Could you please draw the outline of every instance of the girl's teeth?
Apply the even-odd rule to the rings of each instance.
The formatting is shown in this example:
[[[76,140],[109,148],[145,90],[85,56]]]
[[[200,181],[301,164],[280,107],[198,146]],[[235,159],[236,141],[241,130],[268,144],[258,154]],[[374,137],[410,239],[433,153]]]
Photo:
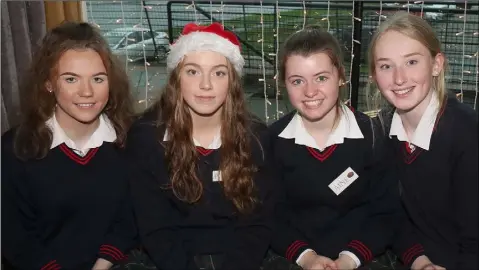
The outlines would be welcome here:
[[[91,107],[95,104],[76,104],[79,106],[85,108]]]
[[[314,100],[316,101],[305,101],[306,106],[307,105],[312,105],[310,106],[317,105],[321,102],[318,100]]]
[[[396,94],[403,95],[407,93],[413,89],[411,88],[409,88],[407,89],[394,91]]]

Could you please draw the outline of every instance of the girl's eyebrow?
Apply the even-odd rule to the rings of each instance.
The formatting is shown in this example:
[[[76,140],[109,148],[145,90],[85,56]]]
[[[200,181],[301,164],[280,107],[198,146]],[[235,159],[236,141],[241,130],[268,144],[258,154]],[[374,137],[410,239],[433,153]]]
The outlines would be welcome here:
[[[403,58],[405,58],[416,55],[420,55],[422,56],[424,55],[418,52],[412,52],[414,53],[410,53],[403,56]],[[375,61],[386,61],[391,59],[388,58],[380,58]]]

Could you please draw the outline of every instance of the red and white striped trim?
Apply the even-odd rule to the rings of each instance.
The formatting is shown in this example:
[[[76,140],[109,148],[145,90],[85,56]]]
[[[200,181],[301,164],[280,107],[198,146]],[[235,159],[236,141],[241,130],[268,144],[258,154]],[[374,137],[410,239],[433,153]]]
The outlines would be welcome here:
[[[358,251],[360,255],[364,258],[364,261],[368,262],[372,260],[373,258],[373,256],[371,250],[365,245],[360,241],[356,240],[352,240],[348,245],[348,247],[352,248],[357,251]]]
[[[409,265],[414,257],[418,255],[419,254],[424,252],[423,246],[419,244],[415,244],[404,252],[402,255],[402,260],[405,265]]]
[[[286,251],[285,258],[291,261],[293,260],[293,258],[298,251],[301,247],[307,246],[307,243],[306,243],[302,241],[296,240],[288,247]]]
[[[107,255],[111,257],[115,260],[117,261],[121,261],[127,258],[127,256],[117,248],[111,245],[110,245],[105,244],[100,247],[100,252],[98,253],[102,254]]]
[[[53,260],[49,262],[43,266],[40,270],[57,270],[61,269],[61,267],[57,262],[56,260]]]

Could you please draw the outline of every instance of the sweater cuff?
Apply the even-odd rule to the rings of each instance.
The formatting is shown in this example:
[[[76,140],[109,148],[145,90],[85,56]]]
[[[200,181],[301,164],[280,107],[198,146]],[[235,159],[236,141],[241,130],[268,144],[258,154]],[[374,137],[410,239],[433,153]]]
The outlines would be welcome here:
[[[344,250],[350,252],[356,256],[359,260],[360,261],[360,265],[364,265],[369,262],[373,259],[373,255],[370,249],[360,241],[356,240],[352,240],[347,246],[348,247]]]
[[[286,250],[285,254],[285,258],[290,261],[295,263],[298,258],[305,250],[310,249],[310,248],[307,243],[302,241],[297,240],[290,244]]]
[[[355,268],[359,268],[361,266],[361,262],[357,256],[353,253],[349,251],[343,251],[338,254],[340,255],[344,255],[350,257],[355,263]]]
[[[42,267],[41,268],[40,270],[58,270],[62,268],[57,262],[56,260],[53,260],[49,262]]]
[[[405,265],[408,267],[410,267],[416,259],[420,256],[425,255],[423,246],[419,244],[415,244],[409,248],[401,255],[401,259],[404,265]]]
[[[109,245],[105,244],[100,247],[99,255],[98,253],[100,259],[101,258],[111,262],[114,264],[125,260],[129,257],[126,255],[121,251],[117,248],[111,245]]]
[[[300,265],[299,263],[302,257],[308,252],[313,251],[312,249],[307,249],[305,250],[301,253],[300,254],[297,258],[296,260],[296,264],[299,265]]]

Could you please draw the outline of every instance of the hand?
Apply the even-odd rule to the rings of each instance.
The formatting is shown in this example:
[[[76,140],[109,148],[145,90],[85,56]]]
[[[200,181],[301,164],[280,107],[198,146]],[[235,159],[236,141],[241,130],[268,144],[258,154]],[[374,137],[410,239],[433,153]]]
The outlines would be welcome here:
[[[327,257],[321,256],[317,254],[313,251],[306,253],[298,264],[304,269],[307,270],[336,270],[338,269],[334,261]]]
[[[422,268],[421,270],[445,270],[447,269],[441,266],[436,265],[431,263],[432,264],[429,264]]]
[[[413,263],[411,267],[412,270],[445,270],[445,268],[434,264],[430,261],[428,257],[424,255],[417,257],[416,259]]]
[[[104,259],[100,258],[95,262],[95,263],[92,269],[93,270],[106,270],[110,269],[113,265],[112,263]]]
[[[356,269],[356,263],[350,256],[346,255],[340,255],[338,259],[335,260],[335,262],[337,269],[345,270]]]

